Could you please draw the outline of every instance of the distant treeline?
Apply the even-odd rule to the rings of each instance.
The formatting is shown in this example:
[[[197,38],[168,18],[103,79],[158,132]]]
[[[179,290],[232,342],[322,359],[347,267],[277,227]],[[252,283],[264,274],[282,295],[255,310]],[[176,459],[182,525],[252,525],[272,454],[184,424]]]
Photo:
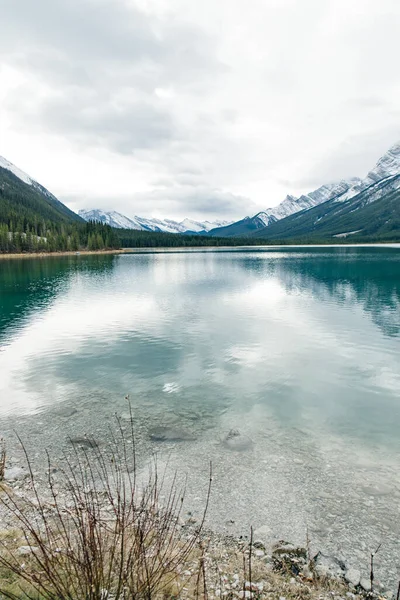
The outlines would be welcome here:
[[[304,236],[294,239],[271,240],[266,238],[244,237],[209,237],[201,235],[186,235],[170,233],[156,232],[150,232],[134,230],[116,229],[115,231],[118,237],[121,248],[182,247],[226,247],[280,245],[310,245],[314,244],[323,245],[346,245],[352,243],[352,238],[337,238],[325,239],[309,236]],[[372,240],[375,242],[387,240],[377,238]]]
[[[2,223],[0,218],[0,253],[40,252],[75,251],[86,249],[91,250],[113,249],[120,248],[120,243],[116,231],[109,226],[101,223],[87,222],[58,223],[36,220],[32,223],[28,220],[22,220],[16,223],[12,222]]]
[[[243,237],[220,238],[195,235],[184,235],[171,233],[116,229],[104,224],[91,221],[87,222],[58,223],[36,220],[32,223],[26,220],[17,222],[2,223],[0,214],[0,253],[27,253],[89,250],[93,251],[97,250],[127,248],[151,248],[216,247],[264,246],[269,245],[325,244],[345,245],[351,243],[352,239],[337,239],[325,240],[302,237],[296,240],[272,240]],[[381,242],[386,240],[379,238],[361,241],[368,241]]]
[[[219,247],[224,246],[265,245],[269,243],[267,240],[260,240],[253,238],[236,238],[210,237],[194,234],[186,235],[171,233],[118,229],[116,231],[122,248],[136,248],[167,247]]]

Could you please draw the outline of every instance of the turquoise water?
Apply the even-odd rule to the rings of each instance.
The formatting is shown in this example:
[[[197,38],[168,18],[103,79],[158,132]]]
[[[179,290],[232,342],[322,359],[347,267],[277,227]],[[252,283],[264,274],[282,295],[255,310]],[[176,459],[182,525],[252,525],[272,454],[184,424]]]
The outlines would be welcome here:
[[[189,472],[188,501],[200,506],[207,481],[208,461],[214,460],[215,483],[209,519],[218,530],[245,534],[250,525],[270,527],[272,536],[303,540],[308,527],[314,545],[363,563],[372,544],[384,537],[381,570],[393,581],[399,568],[400,440],[400,247],[356,248],[293,248],[237,249],[230,251],[148,252],[114,256],[72,257],[0,261],[0,426],[7,437],[14,428],[28,439],[34,451],[45,446],[57,454],[67,447],[67,436],[88,433],[103,441],[115,413],[126,415],[128,394],[135,414],[141,465],[155,452],[180,472]],[[187,440],[160,441],[151,436],[154,427],[169,427],[189,435]],[[234,451],[225,440],[232,429],[250,443],[241,451]]]

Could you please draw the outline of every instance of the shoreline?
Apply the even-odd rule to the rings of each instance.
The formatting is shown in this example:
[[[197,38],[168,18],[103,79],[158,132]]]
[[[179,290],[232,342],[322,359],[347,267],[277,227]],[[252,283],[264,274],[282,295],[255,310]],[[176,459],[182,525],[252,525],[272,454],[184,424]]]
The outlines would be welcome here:
[[[234,245],[218,246],[160,246],[123,248],[110,250],[99,250],[91,251],[87,250],[77,251],[42,252],[10,253],[0,253],[0,260],[11,259],[41,258],[71,256],[112,255],[143,253],[184,252],[200,252],[213,251],[217,252],[230,251],[242,251],[244,248],[258,250],[263,248],[268,249],[297,248],[322,248],[345,247],[349,248],[366,247],[387,247],[396,249],[400,248],[400,242],[394,242],[386,243],[379,242],[375,243],[345,244],[280,244],[246,245],[238,246]]]
[[[124,249],[117,249],[113,250],[102,250],[90,251],[86,250],[80,251],[70,251],[52,252],[30,253],[0,253],[0,259],[13,259],[36,258],[61,257],[62,256],[99,255],[121,254],[124,253]]]
[[[173,530],[178,544],[186,544],[190,539],[197,540],[204,564],[208,568],[202,572],[212,594],[202,596],[202,600],[219,600],[224,598],[232,600],[273,600],[278,597],[287,600],[393,600],[396,592],[382,582],[371,579],[360,570],[344,563],[341,559],[321,551],[311,552],[308,538],[305,545],[293,544],[283,539],[272,541],[263,527],[249,532],[250,536],[223,535],[193,517],[191,511],[185,514],[178,512],[175,516],[177,526]],[[27,541],[26,534],[29,529],[16,515],[20,512],[16,505],[11,510],[3,498],[0,502],[0,512],[2,519],[2,534],[13,532],[12,548],[16,555],[34,557],[41,549]],[[0,487],[7,498],[12,498],[16,492],[19,498],[25,499],[33,505],[32,480],[28,472],[19,465],[6,469]],[[188,582],[198,575],[200,553],[195,559],[193,555],[182,559],[176,566],[173,582],[180,592],[179,597],[183,600],[193,600],[196,596]],[[42,507],[50,508],[52,499],[46,484],[34,476]],[[68,493],[60,486],[58,493],[62,507],[68,500]],[[99,498],[99,506],[106,510],[111,497]],[[43,521],[51,526],[51,516],[46,516]],[[6,565],[0,561],[0,570]],[[70,508],[64,512],[71,514]],[[105,522],[110,522],[107,516]]]

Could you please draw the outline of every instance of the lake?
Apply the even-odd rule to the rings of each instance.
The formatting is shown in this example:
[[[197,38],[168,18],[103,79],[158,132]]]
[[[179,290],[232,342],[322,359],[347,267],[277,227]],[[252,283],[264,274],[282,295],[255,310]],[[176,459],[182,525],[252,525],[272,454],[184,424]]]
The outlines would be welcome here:
[[[312,549],[336,555],[368,574],[369,553],[383,542],[376,559],[376,578],[395,583],[400,570],[400,246],[377,247],[289,247],[141,252],[121,255],[73,256],[0,261],[0,431],[7,441],[11,460],[20,461],[13,430],[21,435],[38,461],[48,447],[56,461],[68,446],[68,437],[89,434],[105,445],[115,413],[126,419],[129,394],[134,416],[140,469],[146,470],[151,456],[183,477],[188,474],[187,507],[196,517],[204,503],[211,459],[214,477],[208,524],[222,533],[248,536],[250,525],[270,533],[271,539],[283,539],[304,544],[308,530]],[[154,434],[155,430],[170,432],[170,441]]]

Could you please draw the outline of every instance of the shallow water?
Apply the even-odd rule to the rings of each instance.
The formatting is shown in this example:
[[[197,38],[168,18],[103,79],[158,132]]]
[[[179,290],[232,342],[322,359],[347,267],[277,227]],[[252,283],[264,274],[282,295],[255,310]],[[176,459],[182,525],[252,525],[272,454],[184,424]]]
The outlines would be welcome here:
[[[15,428],[38,456],[45,445],[58,457],[68,445],[68,436],[92,435],[104,444],[115,412],[126,416],[128,406],[124,396],[129,395],[133,407],[141,466],[156,451],[161,464],[168,460],[170,470],[189,474],[187,502],[196,514],[204,503],[209,461],[213,461],[214,483],[208,522],[223,532],[247,535],[250,525],[270,527],[271,537],[304,543],[307,528],[313,548],[331,552],[368,572],[368,553],[383,541],[377,561],[377,576],[394,583],[400,569],[400,247],[369,248],[278,248],[266,249],[236,249],[232,251],[146,252],[115,256],[80,256],[0,262],[0,428],[10,440]],[[165,426],[170,433],[162,440]]]

